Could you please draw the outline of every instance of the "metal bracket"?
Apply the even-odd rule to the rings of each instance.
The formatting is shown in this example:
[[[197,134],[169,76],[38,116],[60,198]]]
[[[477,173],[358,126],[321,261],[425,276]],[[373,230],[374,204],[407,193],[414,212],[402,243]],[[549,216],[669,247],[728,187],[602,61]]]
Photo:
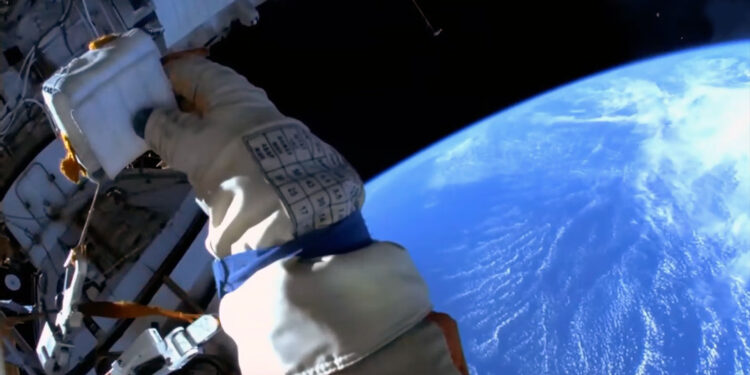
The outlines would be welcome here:
[[[62,308],[57,315],[53,326],[47,324],[40,341],[47,339],[45,345],[39,349],[39,357],[46,373],[53,374],[60,373],[67,368],[70,358],[69,349],[72,345],[72,333],[83,324],[83,314],[76,310],[83,296],[83,286],[85,282],[89,263],[81,256],[74,256],[75,251],[71,250],[65,265],[66,277],[66,284],[63,294]]]
[[[139,335],[133,343],[117,360],[112,363],[110,375],[135,375],[146,373],[157,375],[164,375],[180,369],[201,352],[200,346],[212,338],[218,331],[220,327],[217,319],[211,315],[203,315],[186,328],[178,327],[162,338],[156,329],[150,328]]]

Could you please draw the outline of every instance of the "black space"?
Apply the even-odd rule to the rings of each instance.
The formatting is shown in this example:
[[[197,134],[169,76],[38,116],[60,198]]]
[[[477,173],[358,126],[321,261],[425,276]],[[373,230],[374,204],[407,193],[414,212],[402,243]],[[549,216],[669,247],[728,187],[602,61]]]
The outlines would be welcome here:
[[[433,37],[411,0],[271,0],[259,7],[260,23],[253,28],[235,27],[227,38],[212,48],[211,58],[234,68],[264,90],[285,114],[301,119],[325,140],[338,148],[366,180],[444,136],[508,106],[562,84],[608,68],[662,53],[738,37],[730,25],[723,24],[724,35],[716,38],[716,12],[706,12],[715,2],[729,4],[729,12],[739,24],[750,20],[732,11],[739,2],[710,0],[656,0],[539,1],[442,0],[417,0],[433,25],[444,30],[438,37]]]

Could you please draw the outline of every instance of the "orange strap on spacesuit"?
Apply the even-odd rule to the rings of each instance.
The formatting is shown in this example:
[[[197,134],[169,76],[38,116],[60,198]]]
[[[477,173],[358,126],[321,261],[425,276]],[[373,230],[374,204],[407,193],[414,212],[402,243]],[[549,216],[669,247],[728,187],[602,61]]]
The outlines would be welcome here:
[[[61,135],[61,139],[63,143],[66,153],[65,157],[61,160],[60,167],[61,172],[69,181],[76,183],[80,180],[80,176],[86,176],[88,171],[79,163],[76,157],[75,151],[69,139],[66,135]]]
[[[464,355],[461,343],[457,324],[455,320],[447,314],[433,311],[426,318],[427,320],[436,324],[442,331],[445,337],[453,363],[462,375],[469,375],[468,368]]]
[[[89,302],[78,305],[78,310],[85,315],[120,319],[133,318],[156,315],[191,323],[202,315],[185,313],[153,306],[148,306],[130,302],[121,301],[117,302],[101,301],[97,302]]]

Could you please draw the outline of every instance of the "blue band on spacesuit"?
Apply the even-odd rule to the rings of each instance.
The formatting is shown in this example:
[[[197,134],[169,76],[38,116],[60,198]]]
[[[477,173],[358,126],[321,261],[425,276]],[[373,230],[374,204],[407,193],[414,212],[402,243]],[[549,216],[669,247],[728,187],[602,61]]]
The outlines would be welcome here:
[[[215,260],[213,264],[213,271],[219,298],[237,289],[255,273],[276,261],[294,256],[302,258],[314,258],[329,255],[347,253],[365,247],[373,242],[360,211],[356,211],[344,219],[325,228],[313,231],[303,235],[283,245],[266,249],[252,250]]]

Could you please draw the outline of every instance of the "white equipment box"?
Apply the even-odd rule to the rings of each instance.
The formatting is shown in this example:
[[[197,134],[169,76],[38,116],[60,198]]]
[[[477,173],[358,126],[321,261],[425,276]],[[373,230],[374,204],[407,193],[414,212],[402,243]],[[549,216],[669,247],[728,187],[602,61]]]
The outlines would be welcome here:
[[[94,179],[100,179],[102,170],[112,179],[125,167],[148,149],[147,144],[132,129],[133,115],[140,109],[158,107],[176,107],[176,102],[169,83],[160,61],[161,54],[150,36],[140,30],[132,29],[100,48],[88,51],[61,68],[43,84],[43,96],[57,130],[69,139],[80,162]]]

